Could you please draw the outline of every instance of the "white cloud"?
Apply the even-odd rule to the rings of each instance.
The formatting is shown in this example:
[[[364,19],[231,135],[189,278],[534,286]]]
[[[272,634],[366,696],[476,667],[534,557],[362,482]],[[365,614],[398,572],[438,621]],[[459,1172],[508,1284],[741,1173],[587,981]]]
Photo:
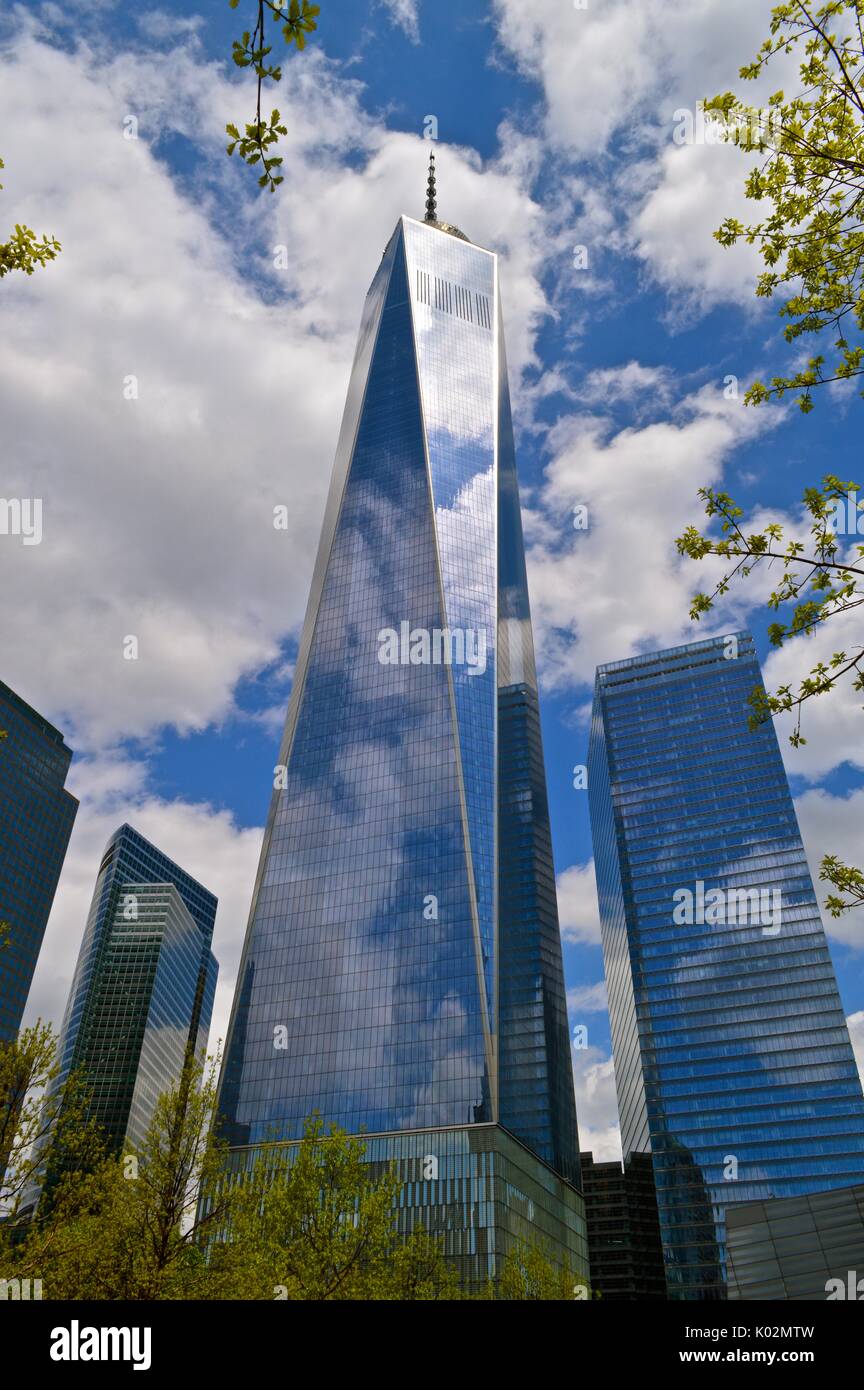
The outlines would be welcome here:
[[[741,151],[731,144],[668,146],[660,151],[651,190],[631,220],[630,235],[634,250],[660,284],[672,294],[677,316],[704,312],[719,303],[733,301],[757,314],[764,302],[755,299],[755,281],[763,266],[757,247],[743,244],[730,248],[722,247],[712,235],[727,217],[738,217],[744,224],[760,219],[744,195],[744,184],[750,166]]]
[[[542,82],[547,106],[546,126],[549,139],[587,156],[598,152],[627,117],[628,107],[644,92],[650,65],[648,54],[652,25],[649,10],[645,5],[612,3],[580,10],[556,0],[536,0],[529,8],[515,0],[495,0],[500,39],[524,73]]]
[[[594,984],[570,987],[566,992],[568,1012],[573,1019],[578,1019],[583,1014],[606,1013],[608,1006],[606,982],[602,980]]]
[[[4,484],[12,494],[43,498],[44,538],[39,548],[2,547],[3,584],[21,596],[0,615],[8,681],[39,706],[61,713],[73,740],[92,748],[172,722],[180,730],[198,729],[229,711],[235,681],[275,657],[278,637],[300,621],[350,356],[350,340],[326,339],[298,329],[296,311],[264,305],[234,268],[231,247],[212,227],[202,207],[183,197],[143,141],[122,138],[123,113],[147,109],[149,68],[126,57],[107,70],[25,38],[4,66],[1,103],[18,115],[4,119],[10,202],[17,214],[59,236],[64,250],[56,265],[3,295],[17,329],[0,344],[1,409],[10,441]],[[194,65],[181,58],[174,63],[178,101],[206,102]],[[271,509],[281,501],[290,505],[290,530],[274,531]],[[140,660],[123,660],[122,639],[132,633],[140,640]],[[124,399],[124,381],[137,377],[138,400]],[[45,95],[36,105],[23,98],[33,81]]]
[[[418,43],[420,38],[419,25],[419,0],[378,0],[389,12],[394,23],[400,27],[413,42]]]
[[[27,1004],[25,1023],[40,1016],[60,1025],[79,951],[99,864],[108,838],[126,821],[219,897],[213,946],[220,968],[211,1033],[211,1046],[226,1036],[240,951],[243,943],[263,830],[239,828],[229,813],[205,804],[163,800],[147,792],[143,766],[116,758],[74,763],[68,787],[82,799]]]
[[[726,401],[721,383],[706,385],[669,410],[665,418],[634,428],[614,429],[606,418],[589,415],[563,418],[549,433],[553,459],[547,468],[541,498],[545,527],[531,526],[528,571],[538,651],[546,684],[558,686],[593,681],[596,664],[711,636],[704,623],[697,629],[689,619],[690,599],[713,571],[708,562],[702,569],[676,554],[675,539],[689,524],[704,521],[698,487],[717,483],[735,447],[776,423],[777,413],[747,411],[740,401]],[[588,529],[574,530],[574,506],[588,508]],[[723,630],[729,630],[729,608],[722,613]],[[639,588],[650,575],[650,591]]]
[[[676,0],[609,0],[580,9],[561,0],[537,0],[528,8],[519,0],[494,0],[500,42],[522,73],[538,82],[543,90],[543,134],[557,157],[563,154],[589,168],[587,180],[626,232],[626,240],[654,277],[675,295],[675,311],[700,312],[725,299],[749,303],[754,309],[754,276],[759,263],[755,248],[724,249],[711,237],[715,227],[747,206],[743,191],[749,162],[735,146],[700,144],[679,147],[673,143],[677,113],[686,110],[695,116],[699,103],[718,92],[736,89],[755,106],[765,105],[772,90],[795,87],[797,59],[778,55],[757,82],[745,83],[738,76],[740,67],[754,57],[768,30],[768,15],[750,0],[692,0],[684,7]],[[626,155],[610,191],[606,156],[615,141]],[[595,242],[595,251],[620,245],[620,236],[606,230]]]
[[[559,0],[535,0],[529,8],[518,0],[495,0],[500,40],[522,71],[542,84],[546,106],[546,129],[550,141],[583,157],[601,153],[613,136],[630,134],[639,122],[662,123],[671,133],[673,112],[735,85],[739,68],[753,57],[768,29],[767,15],[748,0],[692,0],[684,7],[676,0],[609,0],[580,9]],[[753,87],[755,99],[762,100],[762,87]]]
[[[820,902],[835,889],[819,880],[819,865],[824,855],[832,854],[854,867],[864,868],[864,790],[857,790],[845,796],[835,796],[822,789],[813,789],[797,798],[795,804],[809,865]],[[864,908],[853,909],[836,919],[827,914],[823,914],[826,931],[832,938],[858,950],[864,950]]]
[[[864,715],[860,693],[853,690],[854,671],[839,681],[833,690],[810,699],[801,707],[801,727],[806,743],[796,749],[789,745],[788,739],[797,721],[797,713],[778,717],[776,724],[787,769],[815,782],[846,761],[858,771],[864,769]],[[772,650],[764,665],[765,688],[770,692],[787,685],[795,692],[817,663],[829,664],[835,652],[844,651],[851,655],[861,648],[860,622],[856,611],[835,615],[811,636],[792,639],[781,648]]]
[[[193,15],[185,17],[162,10],[155,9],[135,16],[135,21],[142,34],[153,40],[176,39],[183,36],[192,35],[198,33],[205,22],[204,15]]]
[[[620,1160],[622,1156],[613,1060],[598,1048],[572,1049],[580,1148],[593,1153],[595,1161]]]
[[[864,1085],[864,1011],[859,1011],[846,1018],[846,1020],[860,1075]]]
[[[582,403],[603,409],[619,403],[635,403],[647,397],[654,404],[664,404],[669,401],[675,377],[669,368],[643,365],[634,359],[618,367],[597,368],[588,373],[580,392]]]
[[[562,940],[574,943],[578,942],[596,944],[600,942],[600,923],[593,860],[586,864],[572,866],[559,873],[556,880],[559,918]]]

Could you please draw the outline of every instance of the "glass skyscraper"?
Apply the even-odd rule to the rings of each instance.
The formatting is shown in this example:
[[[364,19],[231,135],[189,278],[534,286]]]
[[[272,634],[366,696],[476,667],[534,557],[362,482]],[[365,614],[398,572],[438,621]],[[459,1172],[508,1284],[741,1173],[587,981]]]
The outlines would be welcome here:
[[[741,633],[601,666],[597,671],[588,770],[590,805],[623,1150],[652,1153],[669,1296],[678,1300],[726,1297],[725,1210],[738,1202],[790,1197],[860,1183],[864,1172],[864,1099],[773,722],[750,731],[748,697],[762,680],[751,636]]]
[[[62,1078],[75,1069],[90,1092],[90,1114],[98,1120],[114,1149],[142,1145],[158,1095],[178,1082],[188,1051],[204,1061],[219,968],[210,948],[218,900],[129,825],[124,825],[112,836],[103,855],[62,1028],[59,1051]]]
[[[0,1044],[17,1035],[79,804],[64,786],[72,755],[59,732],[4,683],[0,682],[0,742],[0,924],[0,939],[9,943],[0,947]]]
[[[547,1241],[554,1256],[584,1270],[586,1247],[568,1030],[496,257],[436,219],[431,196],[425,223],[400,218],[366,299],[254,894],[226,1051],[220,1098],[222,1126],[241,1164],[257,1144],[298,1140],[311,1111],[353,1133],[367,1132],[369,1162],[398,1162],[404,1182],[398,1220],[446,1233],[446,1248],[471,1283],[493,1275],[516,1236]]]

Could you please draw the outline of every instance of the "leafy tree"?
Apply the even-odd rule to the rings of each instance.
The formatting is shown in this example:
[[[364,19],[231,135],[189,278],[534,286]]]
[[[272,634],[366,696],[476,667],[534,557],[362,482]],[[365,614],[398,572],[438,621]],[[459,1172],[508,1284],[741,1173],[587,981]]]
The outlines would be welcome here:
[[[18,1038],[0,1045],[0,1264],[2,1278],[44,1278],[46,1267],[54,1260],[63,1235],[83,1208],[91,1176],[105,1157],[98,1129],[88,1120],[86,1095],[75,1077],[69,1077],[59,1086],[54,1037],[50,1026],[41,1023],[22,1031]]]
[[[498,1286],[490,1285],[487,1291],[487,1298],[504,1301],[571,1301],[584,1299],[589,1293],[587,1283],[566,1264],[562,1267],[554,1262],[540,1246],[520,1242],[507,1254]]]
[[[60,243],[52,237],[39,239],[32,229],[24,225],[16,224],[13,235],[4,243],[0,243],[0,279],[13,271],[20,271],[31,276],[39,265],[43,267],[49,262],[56,259],[61,249]],[[4,167],[4,162],[0,158],[0,170]]]
[[[87,1098],[78,1078],[72,1074],[58,1085],[59,1068],[56,1058],[56,1038],[50,1025],[39,1021],[32,1027],[22,1030],[18,1037],[0,1044],[0,1208],[5,1218],[2,1229],[9,1232],[20,1222],[36,1191],[62,1170],[78,1175],[91,1169],[101,1156],[102,1148],[98,1130],[87,1120]]]
[[[252,68],[257,78],[257,97],[255,117],[252,122],[246,124],[242,136],[236,124],[228,123],[225,131],[232,137],[226,151],[230,156],[236,151],[249,166],[260,166],[259,186],[273,191],[284,181],[281,173],[282,157],[268,153],[287,132],[278,110],[273,108],[269,120],[262,113],[262,99],[265,82],[281,82],[282,67],[269,61],[274,45],[267,42],[273,26],[280,27],[286,45],[301,51],[305,48],[308,34],[316,30],[320,6],[305,0],[253,0],[257,6],[255,26],[233,42],[233,61],[240,68]],[[230,7],[235,10],[240,7],[240,0],[229,0]]]
[[[234,1277],[228,1263],[233,1249],[217,1237],[246,1197],[242,1189],[225,1182],[225,1148],[211,1133],[217,1060],[213,1059],[202,1082],[202,1068],[191,1058],[179,1082],[159,1098],[141,1152],[113,1155],[76,1183],[76,1208],[58,1222],[48,1251],[40,1247],[38,1226],[32,1238],[47,1296],[57,1299],[142,1300],[231,1297]],[[212,1260],[205,1259],[205,1243],[212,1238],[215,1246]],[[37,1262],[26,1248],[21,1254],[34,1269]],[[207,1192],[211,1200],[198,1206],[199,1189]]]
[[[745,187],[748,198],[769,206],[762,220],[747,225],[728,217],[714,235],[727,248],[743,240],[758,247],[765,266],[755,289],[760,297],[785,296],[779,312],[786,323],[784,337],[791,345],[808,335],[836,334],[829,363],[822,351],[812,355],[805,369],[773,377],[769,385],[755,380],[745,396],[754,405],[799,389],[798,404],[804,413],[813,409],[813,390],[831,381],[847,380],[864,375],[864,225],[864,0],[831,0],[818,6],[792,0],[773,7],[769,34],[754,61],[740,69],[741,79],[754,80],[768,70],[778,55],[800,54],[800,91],[788,98],[781,89],[771,95],[767,111],[760,112],[730,91],[705,102],[742,150],[767,156],[750,174]]]
[[[769,641],[778,649],[794,638],[811,635],[831,620],[864,604],[864,544],[852,547],[857,564],[841,551],[838,535],[851,510],[854,517],[858,486],[828,474],[820,488],[807,488],[802,502],[810,519],[810,546],[793,537],[785,537],[782,525],[770,522],[761,532],[747,533],[742,524],[743,512],[728,494],[708,488],[700,490],[709,520],[719,520],[720,536],[704,533],[692,525],[676,540],[679,553],[699,562],[710,555],[734,562],[709,594],[697,593],[693,600],[689,616],[696,621],[709,611],[735,580],[746,580],[757,567],[779,561],[783,572],[767,603],[775,612],[789,605],[789,619],[770,624]],[[864,643],[856,641],[853,648],[836,651],[828,662],[818,662],[795,689],[785,684],[769,695],[760,685],[750,695],[750,727],[755,728],[779,714],[793,712],[797,717],[789,740],[795,748],[807,742],[801,731],[802,708],[808,701],[832,691],[840,682],[848,682],[856,693],[864,691]],[[825,906],[835,918],[853,906],[864,905],[864,876],[859,869],[847,866],[834,855],[823,857],[819,877],[838,890],[827,897]]]
[[[376,1174],[365,1161],[365,1143],[334,1127],[326,1132],[320,1118],[313,1116],[306,1123],[303,1143],[289,1150],[277,1145],[262,1155],[247,1182],[257,1196],[245,1208],[237,1234],[246,1262],[243,1298],[332,1301],[357,1300],[428,1300],[459,1297],[455,1272],[446,1264],[438,1241],[419,1230],[403,1241],[395,1232],[395,1204],[400,1182],[392,1168]]]
[[[397,1241],[391,1250],[388,1269],[379,1296],[392,1301],[455,1301],[467,1297],[462,1291],[456,1271],[444,1258],[441,1240],[420,1229],[415,1229],[406,1239]]]

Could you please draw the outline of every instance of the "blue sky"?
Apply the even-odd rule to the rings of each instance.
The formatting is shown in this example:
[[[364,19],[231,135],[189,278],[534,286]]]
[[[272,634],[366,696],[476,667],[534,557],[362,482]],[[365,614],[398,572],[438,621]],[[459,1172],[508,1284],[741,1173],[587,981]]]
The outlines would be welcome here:
[[[306,54],[288,58],[276,104],[286,117],[285,182],[277,196],[259,195],[249,170],[224,156],[224,122],[252,115],[253,88],[226,58],[244,19],[221,0],[128,5],[95,0],[76,5],[73,25],[55,3],[7,4],[0,17],[0,152],[6,160],[1,215],[58,235],[64,255],[40,276],[2,288],[13,330],[0,345],[0,412],[11,460],[8,494],[45,498],[44,544],[0,550],[0,582],[16,599],[0,611],[1,676],[65,729],[76,754],[71,786],[83,800],[29,1008],[60,1019],[103,841],[127,817],[220,895],[216,950],[223,967],[213,1038],[224,1031],[362,300],[397,216],[423,213],[427,118],[437,119],[440,213],[500,255],[536,637],[542,672],[545,745],[573,1022],[588,1023],[589,1049],[575,1058],[583,1142],[614,1153],[615,1106],[585,792],[572,789],[572,767],[586,761],[586,712],[596,663],[748,625],[767,658],[762,582],[731,596],[707,626],[689,623],[689,598],[705,577],[675,554],[674,537],[701,515],[697,488],[721,483],[747,508],[799,525],[802,488],[829,471],[856,477],[864,406],[852,392],[834,390],[807,419],[789,405],[756,412],[724,394],[724,383],[791,364],[772,306],[755,303],[753,253],[719,249],[710,234],[726,213],[741,213],[745,160],[734,148],[675,145],[673,113],[730,86],[767,31],[768,4],[731,0],[593,0],[584,11],[559,0],[462,0],[323,0],[319,32]],[[806,749],[786,757],[811,863],[829,848],[864,862],[861,711],[848,693],[809,713]],[[864,1037],[864,934],[851,918],[827,924],[853,1034]],[[819,654],[812,645],[769,658],[768,684],[795,677]],[[289,505],[289,532],[273,533],[273,504]],[[122,639],[139,636],[140,661],[123,662]],[[575,505],[588,506],[588,532],[572,528]],[[288,246],[288,270],[275,269],[274,247]],[[138,139],[123,138],[133,115]]]

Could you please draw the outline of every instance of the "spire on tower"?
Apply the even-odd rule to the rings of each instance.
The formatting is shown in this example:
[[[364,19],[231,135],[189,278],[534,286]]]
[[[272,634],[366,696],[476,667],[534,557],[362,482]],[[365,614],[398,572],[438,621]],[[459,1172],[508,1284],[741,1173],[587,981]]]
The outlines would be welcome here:
[[[428,177],[425,223],[437,223],[437,206],[435,160],[434,149],[430,154]]]
[[[433,150],[430,154],[427,187],[426,211],[424,223],[440,231],[458,238],[467,242],[469,238],[455,226],[438,220],[435,155]]]

